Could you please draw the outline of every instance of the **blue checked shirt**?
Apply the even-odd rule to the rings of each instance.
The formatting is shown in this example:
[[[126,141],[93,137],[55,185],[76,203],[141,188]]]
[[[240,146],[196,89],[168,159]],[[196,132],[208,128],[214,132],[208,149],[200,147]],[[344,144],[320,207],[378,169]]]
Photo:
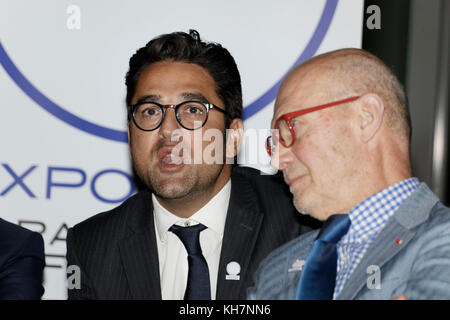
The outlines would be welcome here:
[[[349,231],[337,244],[337,251],[338,255],[336,284],[333,299],[337,297],[341,291],[344,285],[363,257],[366,252],[388,220],[400,206],[407,197],[409,197],[419,184],[418,178],[410,178],[397,183],[371,196],[354,207],[349,213],[351,224]]]

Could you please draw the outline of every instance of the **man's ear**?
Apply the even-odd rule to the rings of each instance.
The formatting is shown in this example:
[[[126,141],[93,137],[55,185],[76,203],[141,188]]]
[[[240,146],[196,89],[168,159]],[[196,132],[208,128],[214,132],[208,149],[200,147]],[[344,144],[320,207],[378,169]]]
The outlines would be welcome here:
[[[369,93],[362,96],[358,99],[359,107],[357,111],[359,131],[360,133],[361,141],[366,142],[370,141],[380,129],[382,125],[385,113],[385,105],[382,99],[376,94],[372,93]]]
[[[243,132],[244,128],[242,119],[236,118],[231,121],[230,128],[226,130],[226,158],[232,159],[237,155],[241,146],[243,138]]]

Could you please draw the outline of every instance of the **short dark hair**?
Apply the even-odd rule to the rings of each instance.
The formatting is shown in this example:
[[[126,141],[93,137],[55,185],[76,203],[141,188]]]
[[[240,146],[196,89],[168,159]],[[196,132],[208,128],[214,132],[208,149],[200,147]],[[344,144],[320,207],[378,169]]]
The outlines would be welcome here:
[[[226,120],[226,127],[228,128],[233,118],[242,118],[242,92],[240,75],[235,62],[229,51],[217,43],[207,42],[201,41],[199,33],[195,30],[190,30],[189,33],[181,32],[177,32],[161,35],[153,39],[144,46],[136,51],[129,61],[129,70],[126,75],[126,82],[127,92],[126,99],[127,107],[129,107],[136,88],[139,77],[146,67],[156,62],[168,60],[169,61],[177,61],[191,63],[198,65],[207,70],[215,82],[215,88],[218,96],[222,101],[229,115]]]

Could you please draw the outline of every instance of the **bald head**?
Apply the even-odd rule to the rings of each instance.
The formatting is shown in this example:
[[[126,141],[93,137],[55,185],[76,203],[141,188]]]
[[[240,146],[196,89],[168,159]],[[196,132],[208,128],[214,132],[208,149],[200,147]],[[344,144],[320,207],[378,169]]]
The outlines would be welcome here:
[[[344,49],[317,56],[300,65],[289,73],[278,92],[272,124],[274,128],[278,129],[279,141],[272,157],[272,165],[283,171],[285,180],[294,196],[294,203],[300,212],[308,213],[319,219],[324,220],[332,213],[347,212],[355,205],[369,196],[385,188],[410,176],[409,145],[410,130],[406,99],[402,86],[388,67],[379,59],[367,52],[357,49]],[[314,108],[318,106],[329,106],[326,108]]]
[[[321,94],[326,96],[330,100],[353,96],[360,96],[369,93],[377,94],[383,101],[386,108],[386,124],[396,133],[401,137],[407,139],[409,144],[411,132],[411,125],[407,102],[403,87],[394,74],[385,63],[375,56],[366,51],[360,49],[348,48],[325,53],[312,58],[292,70],[286,78],[282,87],[292,81],[296,81],[300,78],[304,78],[314,74],[314,77],[324,77],[324,82],[328,85],[323,87]]]

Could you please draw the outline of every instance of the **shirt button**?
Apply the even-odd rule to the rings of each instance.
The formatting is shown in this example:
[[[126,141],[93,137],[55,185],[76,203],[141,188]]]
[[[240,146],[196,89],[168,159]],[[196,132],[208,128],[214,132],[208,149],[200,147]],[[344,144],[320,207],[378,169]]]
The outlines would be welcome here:
[[[191,224],[192,223],[188,220],[184,222],[185,227],[189,227]]]

